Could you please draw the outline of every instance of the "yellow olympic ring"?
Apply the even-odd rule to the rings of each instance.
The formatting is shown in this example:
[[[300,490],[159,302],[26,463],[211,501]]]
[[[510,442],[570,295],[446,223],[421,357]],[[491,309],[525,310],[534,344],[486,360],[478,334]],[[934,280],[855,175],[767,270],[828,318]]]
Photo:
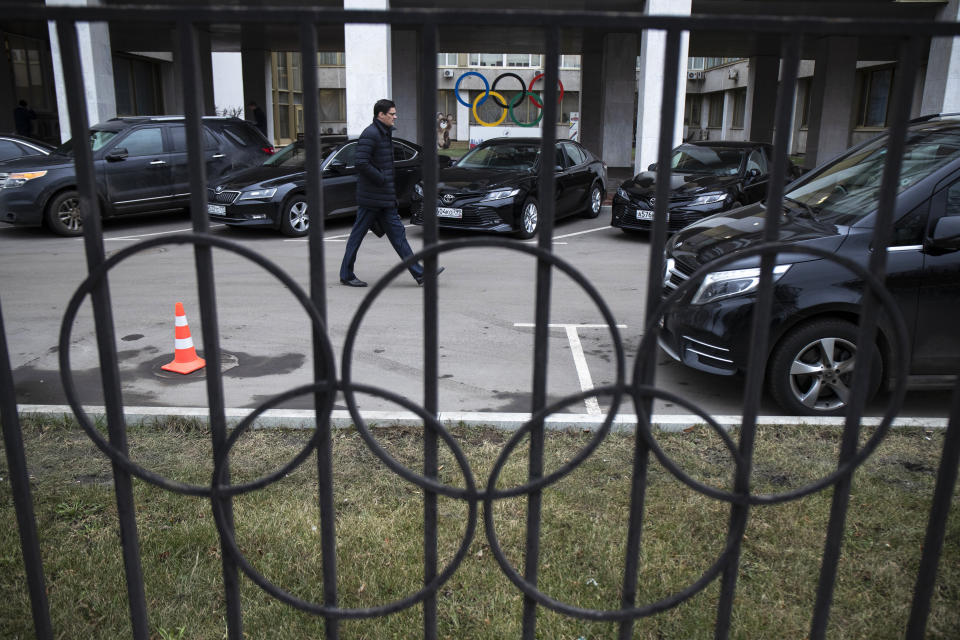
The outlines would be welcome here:
[[[495,122],[489,123],[482,120],[477,113],[477,106],[481,99],[486,97],[485,94],[478,94],[473,103],[472,110],[473,115],[476,121],[483,126],[488,127],[499,126],[506,118],[508,113],[508,109],[503,109],[503,112],[500,118]],[[489,91],[489,95],[493,96],[499,99],[502,104],[508,104],[504,98],[500,93],[493,91]]]

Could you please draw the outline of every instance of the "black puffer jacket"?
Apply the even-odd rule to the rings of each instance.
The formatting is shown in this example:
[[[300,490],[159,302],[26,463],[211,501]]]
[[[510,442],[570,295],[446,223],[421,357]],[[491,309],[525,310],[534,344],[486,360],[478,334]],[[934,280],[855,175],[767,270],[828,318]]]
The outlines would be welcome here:
[[[394,163],[392,139],[392,128],[385,125],[377,119],[360,134],[355,157],[355,164],[358,172],[357,189],[357,203],[359,207],[378,208],[396,208],[397,200],[394,177]]]

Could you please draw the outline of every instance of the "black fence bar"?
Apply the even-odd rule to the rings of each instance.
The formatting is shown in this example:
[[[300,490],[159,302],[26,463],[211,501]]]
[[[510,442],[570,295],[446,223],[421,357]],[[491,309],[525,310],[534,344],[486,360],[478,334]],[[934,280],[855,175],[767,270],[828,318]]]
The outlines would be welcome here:
[[[924,637],[939,564],[942,556],[943,545],[949,513],[960,466],[960,379],[959,377],[953,391],[951,412],[938,470],[936,486],[928,521],[919,568],[915,585],[913,602],[905,636],[907,640],[920,640]]]
[[[326,286],[323,236],[325,227],[321,146],[320,141],[317,52],[318,48],[317,24],[306,22],[301,24],[300,33],[302,83],[304,93],[304,135],[307,210],[309,215],[308,242],[311,301],[325,324],[327,320]],[[333,451],[331,427],[326,410],[332,400],[319,391],[314,395],[316,428],[319,432],[316,458],[318,482],[318,504],[320,515],[322,573],[324,604],[336,608],[338,601],[337,570],[336,517],[333,474]],[[313,326],[312,337],[314,376],[316,380],[328,380],[337,374],[328,369],[321,345],[325,337]],[[339,637],[340,621],[332,617],[324,617],[324,632],[327,640],[335,640]]]
[[[438,353],[439,349],[439,295],[437,281],[437,254],[429,254],[423,261],[424,272],[423,319],[424,336],[423,375],[425,411],[432,416],[439,415],[438,381],[439,377]],[[420,103],[420,137],[423,156],[422,165],[435,174],[438,160],[436,132],[432,117],[437,89],[436,69],[438,28],[434,22],[425,23],[420,33],[421,64],[419,77],[421,85]],[[424,584],[428,584],[437,576],[438,552],[438,506],[436,493],[424,490]],[[438,435],[430,424],[424,424],[423,474],[434,480],[438,473]],[[435,591],[427,595],[423,604],[423,637],[427,640],[434,640],[438,637],[437,622],[437,599]],[[428,248],[438,243],[438,224],[433,216],[431,227],[424,233],[424,248]]]
[[[542,131],[541,135],[537,224],[537,244],[542,250],[551,251],[555,214],[555,178],[556,126],[559,43],[559,33],[556,27],[546,27],[544,31],[544,91],[542,95]],[[549,351],[549,325],[551,298],[552,266],[547,262],[538,258],[536,269],[536,294],[534,342],[534,366],[532,384],[531,413],[535,415],[546,406],[547,366]],[[534,586],[538,582],[542,496],[540,489],[528,494],[524,567],[524,578]],[[539,479],[543,474],[544,420],[532,418],[533,422],[530,432],[528,475],[530,480]],[[536,633],[537,602],[526,594],[523,601],[522,636],[525,640],[534,640]]]
[[[209,233],[209,220],[207,212],[207,182],[206,165],[203,159],[203,132],[201,119],[203,112],[203,88],[200,82],[200,68],[196,24],[180,20],[177,25],[180,67],[183,82],[185,122],[190,178],[190,206],[193,228],[196,233]],[[214,280],[212,247],[198,244],[194,248],[204,350],[207,363],[205,373],[213,453],[215,457],[225,450],[227,434],[221,364],[222,357]],[[227,618],[227,633],[229,640],[239,640],[243,637],[238,568],[231,555],[224,551],[221,558]],[[229,528],[233,530],[232,503],[229,498],[223,498],[223,507]],[[224,480],[229,481],[229,463],[226,462]]]
[[[919,43],[917,38],[901,41],[899,67],[894,82],[891,126],[881,185],[878,214],[873,234],[872,246],[877,248],[870,257],[869,271],[881,278],[886,276],[886,249],[891,233],[897,189],[905,146],[914,79],[918,67]],[[852,471],[837,482],[834,490],[811,628],[810,637],[815,640],[826,638],[830,611],[840,557],[853,473]],[[873,355],[870,349],[859,349],[856,355],[858,366],[853,379],[852,397],[848,410],[839,457],[840,465],[847,461],[856,453],[860,431],[860,423],[870,377],[869,373]],[[868,286],[861,302],[863,310],[859,317],[858,344],[872,344],[876,333],[878,300],[875,293]]]
[[[14,382],[9,357],[9,352],[3,320],[2,307],[0,307],[0,416],[12,495],[15,510],[36,638],[40,640],[52,640],[53,634],[45,580],[30,486],[30,481],[17,407]]]
[[[120,384],[115,334],[108,282],[106,277],[92,290],[92,300],[110,443],[114,448],[126,454],[127,450],[126,428]],[[135,640],[147,640],[149,635],[147,613],[131,475],[114,463],[113,472],[131,623]],[[96,188],[92,152],[87,144],[74,145],[74,158],[78,189],[79,205],[83,222],[83,235],[88,271],[93,271],[105,261],[103,244],[100,206]],[[57,31],[67,95],[71,132],[84,141],[89,126],[76,26],[73,22],[57,22]]]

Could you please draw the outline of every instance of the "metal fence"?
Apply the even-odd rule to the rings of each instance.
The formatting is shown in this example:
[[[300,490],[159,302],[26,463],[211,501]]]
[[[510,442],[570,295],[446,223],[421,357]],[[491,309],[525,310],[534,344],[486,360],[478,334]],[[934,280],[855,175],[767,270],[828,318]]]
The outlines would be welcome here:
[[[630,638],[637,618],[655,615],[692,597],[715,580],[721,581],[714,636],[729,637],[744,531],[751,508],[792,500],[832,486],[833,498],[809,638],[825,638],[840,556],[852,475],[887,432],[904,394],[903,375],[888,413],[864,447],[857,448],[867,376],[857,376],[836,471],[809,486],[774,496],[751,493],[751,464],[762,386],[763,352],[754,348],[748,370],[740,441],[736,445],[707,414],[703,419],[724,438],[736,462],[734,490],[727,493],[701,485],[678,468],[651,436],[649,418],[654,397],[670,398],[686,406],[685,400],[652,385],[658,316],[682,291],[660,300],[669,179],[657,180],[655,225],[651,237],[646,330],[629,380],[613,315],[591,282],[552,252],[555,187],[551,163],[542,163],[542,225],[536,247],[492,238],[439,242],[435,211],[437,187],[437,145],[423,141],[424,249],[377,281],[350,324],[339,377],[326,327],[323,218],[315,215],[309,231],[310,287],[309,294],[274,264],[248,248],[209,234],[201,128],[202,106],[197,26],[215,23],[279,23],[299,25],[310,211],[322,211],[316,55],[318,25],[390,24],[419,30],[421,106],[435,103],[438,27],[446,25],[502,26],[529,25],[542,28],[545,75],[544,122],[556,122],[559,39],[562,28],[623,32],[657,29],[666,33],[662,114],[675,113],[682,34],[690,30],[769,35],[782,41],[782,72],[775,117],[775,152],[767,202],[781,203],[788,160],[787,146],[803,36],[811,34],[885,36],[901,42],[875,246],[886,246],[921,46],[931,36],[960,36],[960,25],[950,23],[742,16],[657,17],[631,13],[402,9],[368,12],[328,8],[208,7],[60,7],[29,5],[17,9],[20,19],[54,21],[62,59],[72,132],[88,130],[76,26],[84,22],[175,24],[187,124],[193,232],[142,242],[105,258],[90,148],[75,145],[88,276],[69,303],[60,337],[61,376],[66,394],[80,424],[112,463],[133,638],[145,640],[150,637],[132,489],[133,476],[173,492],[209,498],[220,536],[228,638],[243,637],[240,571],[277,599],[324,618],[327,638],[339,638],[339,620],[383,616],[414,606],[422,607],[424,638],[437,638],[437,591],[456,571],[476,531],[481,503],[487,540],[502,570],[523,594],[523,638],[536,638],[538,606],[580,619],[618,623],[620,638]],[[189,486],[154,474],[129,459],[107,272],[127,257],[163,244],[194,245],[205,355],[213,363],[221,360],[212,254],[214,248],[237,253],[274,275],[293,292],[312,321],[315,382],[271,399],[231,431],[227,429],[221,373],[217,367],[208,368],[207,382],[215,471],[211,486]],[[460,447],[438,421],[438,295],[436,271],[439,254],[479,246],[524,252],[536,257],[536,319],[531,419],[510,438],[484,487],[478,487]],[[414,594],[380,607],[351,609],[338,606],[333,470],[330,417],[335,394],[342,391],[358,430],[372,451],[395,473],[424,490],[424,586]],[[541,492],[579,466],[608,434],[618,407],[632,401],[638,414],[621,601],[603,610],[583,609],[553,599],[537,589],[541,532]],[[269,582],[245,559],[233,536],[232,497],[267,486],[313,456],[318,464],[324,601],[306,603]],[[658,602],[636,602],[644,499],[651,454],[687,486],[731,505],[726,545],[714,564],[695,582]],[[423,324],[425,393],[420,406],[391,392],[351,382],[350,357],[359,322],[388,282],[414,260],[423,260],[426,271]],[[616,339],[616,382],[546,407],[546,354],[553,269],[569,274],[594,299]],[[227,458],[231,447],[262,411],[302,394],[316,394],[316,427],[306,447],[282,469],[249,484],[231,484]],[[53,637],[7,344],[0,316],[0,410],[37,638]],[[960,454],[960,389],[955,394],[906,635],[918,639],[924,635]],[[68,351],[70,325],[86,295],[92,297],[109,435],[105,440],[79,405],[72,381]],[[365,424],[354,397],[359,392],[382,396],[422,416],[425,436],[422,474],[400,465],[378,443]],[[544,476],[544,419],[570,402],[601,394],[612,397],[611,408],[587,447],[556,471]],[[527,495],[527,530],[523,570],[511,566],[494,534],[493,501]],[[463,544],[446,567],[437,566],[437,496],[466,501],[469,517]],[[771,275],[778,244],[778,216],[769,217],[765,229],[758,307],[754,325],[757,344],[765,344],[772,297]],[[886,253],[874,252],[868,272],[853,266],[872,287],[863,305],[859,342],[875,335],[878,304],[885,303],[882,286]],[[496,479],[509,453],[529,435],[529,482],[511,490],[496,490]],[[450,487],[437,480],[440,440],[456,455],[467,488]],[[661,118],[658,165],[668,175],[674,118]],[[552,126],[543,128],[542,157],[552,157],[556,135]],[[420,129],[428,138],[434,130],[432,109],[421,108]]]

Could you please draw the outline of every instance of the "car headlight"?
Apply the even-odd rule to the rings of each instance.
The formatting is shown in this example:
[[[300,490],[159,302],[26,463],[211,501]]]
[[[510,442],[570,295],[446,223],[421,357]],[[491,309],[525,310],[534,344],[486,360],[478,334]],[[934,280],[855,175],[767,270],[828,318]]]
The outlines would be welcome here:
[[[706,275],[700,287],[692,299],[690,304],[703,304],[726,298],[745,294],[753,291],[758,288],[760,277],[760,267],[753,268],[714,272]],[[789,269],[791,265],[776,265],[773,270],[773,282],[779,280]]]
[[[2,186],[5,188],[13,188],[21,186],[31,180],[45,176],[48,172],[44,170],[42,171],[22,172],[10,173],[4,181]]]
[[[727,198],[727,193],[716,193],[714,194],[707,194],[696,197],[692,203],[692,205],[700,205],[711,204],[723,201]]]
[[[627,191],[622,188],[618,188],[616,194],[619,197],[629,201],[631,199],[630,196]]]
[[[250,200],[267,199],[271,198],[276,194],[277,190],[276,188],[271,188],[267,189],[263,189],[246,191],[242,193],[239,199],[242,200]]]
[[[422,199],[424,195],[423,189],[422,185],[418,183],[419,184],[415,184],[413,189],[415,194]]]
[[[495,190],[490,192],[485,196],[484,200],[496,200],[514,197],[519,193],[519,187],[514,189],[507,189]]]

